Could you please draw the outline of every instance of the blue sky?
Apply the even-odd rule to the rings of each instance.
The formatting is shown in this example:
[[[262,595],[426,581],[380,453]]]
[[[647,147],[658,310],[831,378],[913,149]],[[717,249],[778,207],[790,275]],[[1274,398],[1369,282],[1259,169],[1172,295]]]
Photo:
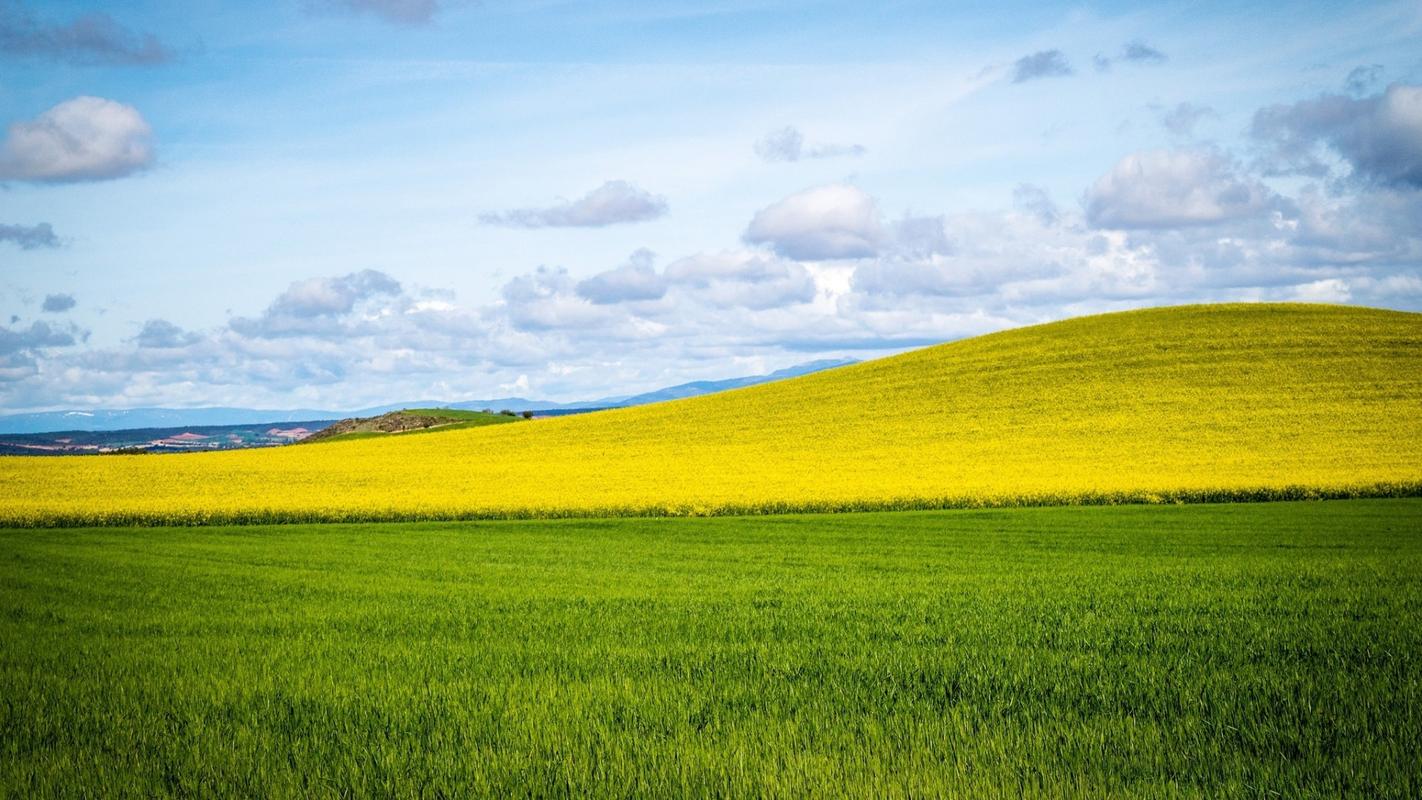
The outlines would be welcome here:
[[[824,356],[869,357],[1000,328],[1113,309],[1196,301],[1297,299],[1422,309],[1422,8],[1415,3],[1083,5],[709,1],[656,3],[414,0],[318,0],[269,3],[0,3],[0,409],[210,405],[354,407],[408,399],[462,400],[515,394],[561,400],[633,392],[686,380],[761,372]]]

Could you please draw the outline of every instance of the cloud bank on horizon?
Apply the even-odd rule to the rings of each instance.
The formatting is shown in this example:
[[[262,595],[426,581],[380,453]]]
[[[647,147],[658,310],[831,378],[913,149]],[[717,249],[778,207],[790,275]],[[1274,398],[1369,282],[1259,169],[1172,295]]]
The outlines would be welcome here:
[[[995,15],[942,3],[908,2],[892,20],[850,3],[519,4],[383,0],[315,0],[264,10],[219,1],[194,16],[163,0],[114,9],[97,3],[27,4],[0,0],[0,60],[11,79],[0,99],[0,412],[84,406],[227,405],[358,407],[407,397],[457,399],[518,391],[556,399],[628,393],[669,383],[771,370],[814,357],[869,357],[1006,327],[1101,311],[1186,302],[1293,300],[1422,309],[1422,10],[1408,3],[1263,9],[1003,6]]]

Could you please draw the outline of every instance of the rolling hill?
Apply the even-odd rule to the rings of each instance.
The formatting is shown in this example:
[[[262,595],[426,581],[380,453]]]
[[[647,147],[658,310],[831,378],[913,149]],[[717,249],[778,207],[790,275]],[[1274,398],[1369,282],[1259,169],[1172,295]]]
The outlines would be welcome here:
[[[1422,314],[1320,305],[1250,304],[1173,307],[1094,316],[1001,332],[788,380],[691,399],[519,424],[273,450],[140,458],[0,459],[0,519],[22,524],[439,518],[629,514],[695,514],[1095,502],[1145,502],[1420,493],[1422,482]]]

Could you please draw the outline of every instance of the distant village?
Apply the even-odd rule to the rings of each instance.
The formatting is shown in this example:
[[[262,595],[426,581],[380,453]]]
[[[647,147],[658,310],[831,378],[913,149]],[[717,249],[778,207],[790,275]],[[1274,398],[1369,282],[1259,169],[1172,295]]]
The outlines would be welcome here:
[[[208,451],[280,446],[300,441],[329,425],[331,421],[309,421],[290,427],[252,425],[191,427],[167,429],[146,429],[111,431],[75,431],[33,434],[13,434],[0,436],[0,454],[25,455],[63,455]]]
[[[237,432],[224,435],[201,434],[188,431],[167,437],[154,439],[147,443],[149,449],[176,449],[183,450],[228,449],[280,445],[302,440],[311,435],[314,431],[304,427],[285,429],[273,427],[265,431],[262,438],[245,437]],[[101,447],[99,452],[105,451]]]

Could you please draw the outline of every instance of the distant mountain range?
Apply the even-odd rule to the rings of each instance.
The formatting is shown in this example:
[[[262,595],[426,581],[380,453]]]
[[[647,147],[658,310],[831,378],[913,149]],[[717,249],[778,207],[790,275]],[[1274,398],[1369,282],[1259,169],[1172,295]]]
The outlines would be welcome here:
[[[788,378],[855,363],[854,359],[829,359],[800,364],[764,375],[748,376],[715,381],[695,381],[640,394],[565,403],[516,397],[455,402],[422,400],[344,411],[312,409],[259,409],[224,407],[192,408],[145,408],[114,410],[75,410],[18,414],[0,416],[0,435],[65,431],[105,431],[141,428],[174,428],[186,426],[217,426],[321,420],[374,416],[401,409],[439,407],[476,410],[545,411],[566,413],[638,405],[697,396]]]

